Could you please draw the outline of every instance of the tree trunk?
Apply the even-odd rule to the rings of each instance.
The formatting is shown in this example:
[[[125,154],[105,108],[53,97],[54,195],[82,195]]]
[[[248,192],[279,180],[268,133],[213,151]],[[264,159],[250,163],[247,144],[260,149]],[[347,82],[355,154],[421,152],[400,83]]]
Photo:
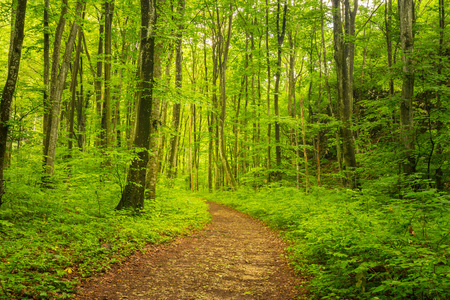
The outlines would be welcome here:
[[[267,169],[269,172],[268,182],[271,180],[270,172],[271,166],[271,131],[270,108],[270,98],[271,76],[270,59],[269,42],[269,9],[268,0],[266,0],[266,12],[265,19],[266,23],[265,32],[266,56],[267,70],[267,115],[268,119],[267,138]]]
[[[119,203],[115,209],[132,208],[136,210],[144,208],[144,203],[146,179],[146,168],[148,163],[150,139],[153,95],[154,52],[155,44],[154,27],[156,23],[156,13],[157,9],[155,0],[141,0],[141,39],[140,50],[142,59],[141,74],[142,80],[140,98],[137,105],[137,112],[133,146],[138,149],[137,156],[132,162],[127,174],[127,183],[124,189]]]
[[[180,103],[175,103],[173,108],[172,129],[174,132],[171,138],[170,143],[170,150],[168,170],[168,178],[172,178],[176,177],[176,167],[179,133],[180,111],[181,107]],[[184,28],[183,21],[185,5],[185,0],[179,0],[178,15],[179,13],[179,21],[177,37],[176,58],[176,74],[175,83],[177,92],[181,98],[182,78],[182,62],[183,58],[182,53],[182,36]]]
[[[340,0],[332,0],[333,7],[334,43],[337,80],[340,118],[342,125],[341,130],[343,141],[343,155],[347,180],[346,185],[354,189],[358,185],[355,170],[356,166],[355,149],[355,145],[352,127],[353,101],[353,74],[354,52],[354,43],[352,40],[355,33],[355,19],[359,0],[355,0],[353,11],[351,11],[349,0],[344,0],[344,20],[342,21]]]
[[[221,101],[221,110],[219,124],[219,154],[228,184],[232,190],[236,190],[236,183],[227,158],[225,132],[224,133],[226,114],[226,104],[227,100],[226,89],[226,71],[228,59],[228,54],[231,37],[231,32],[232,26],[233,14],[230,6],[230,13],[228,19],[228,31],[226,40],[224,42],[224,37],[222,31],[219,20],[219,13],[217,10],[217,23],[218,27],[219,45],[219,65]]]
[[[439,53],[440,59],[438,69],[438,75],[442,75],[443,63],[442,57],[444,57],[444,41],[445,19],[445,15],[444,0],[439,0],[439,23],[440,27],[439,48]],[[445,186],[444,181],[444,174],[442,168],[442,159],[438,166],[435,173],[436,188],[439,190],[443,190]],[[441,90],[437,92],[436,98],[437,96],[436,107],[437,111],[442,110],[442,92]],[[442,155],[443,153],[443,148],[439,140],[436,144],[436,154],[439,160]],[[437,135],[443,134],[442,130],[443,128],[443,123],[441,119],[436,122],[436,127]],[[444,88],[445,80],[440,80],[439,84],[440,88]]]
[[[413,116],[413,104],[412,100],[414,95],[414,78],[413,61],[412,57],[414,44],[413,37],[413,32],[412,28],[414,15],[413,16],[414,4],[412,0],[398,0],[400,23],[400,37],[403,54],[402,55],[403,69],[402,67],[403,77],[403,81],[400,108],[400,118],[401,136],[404,149],[404,155],[403,172],[408,175],[409,175],[415,172],[415,158],[414,154],[415,142],[415,138]]]
[[[96,74],[94,87],[95,89],[96,112],[99,121],[100,119],[100,130],[101,128],[102,106],[102,79],[101,81],[103,70],[102,71],[103,65],[102,61],[103,55],[103,43],[104,45],[103,39],[104,31],[103,16],[103,12],[101,12],[101,16],[99,22],[100,23],[99,28],[99,38],[97,55],[97,59]],[[100,131],[96,141],[96,145],[100,147],[103,136],[102,138],[102,132]]]
[[[325,85],[327,93],[328,105],[330,113],[333,118],[336,118],[331,97],[331,91],[328,79],[328,75],[327,56],[325,41],[324,30],[324,18],[321,18],[321,37],[322,45],[323,59],[324,75]],[[337,129],[335,133],[336,145],[336,149],[338,164],[339,172],[342,172],[343,168],[342,163],[342,154],[340,133]],[[323,0],[321,2],[321,9],[323,9]]]
[[[79,65],[82,41],[81,29],[78,33],[78,42],[75,53],[75,56],[72,68],[72,74],[70,87],[71,97],[70,107],[70,111],[68,119],[69,123],[68,142],[69,157],[70,157],[70,153],[73,148],[74,131],[74,127],[75,111],[77,99],[77,90],[76,92],[77,84],[77,77],[79,70]]]
[[[105,43],[104,50],[105,48],[104,77],[105,80],[104,85],[104,97],[102,113],[101,130],[101,143],[102,147],[107,148],[110,146],[111,142],[111,44],[112,24],[114,5],[114,1],[106,0],[104,4],[105,28]]]
[[[50,69],[50,43],[49,20],[49,0],[45,0],[44,7],[44,50],[44,80],[43,115],[43,128],[44,140],[43,144],[45,145],[45,135],[48,129],[49,114],[51,107],[49,100],[49,91]]]
[[[279,98],[279,89],[281,73],[281,65],[282,45],[284,40],[285,34],[286,23],[287,3],[285,3],[284,7],[283,18],[280,32],[280,0],[278,0],[277,5],[277,61],[275,79],[274,102],[275,126],[276,159],[277,169],[275,173],[274,179],[278,181],[281,180],[281,168],[282,170],[281,161],[281,155],[280,132],[280,125],[278,120],[279,114],[279,104],[278,106]]]
[[[62,95],[66,79],[68,72],[76,36],[79,26],[76,20],[73,23],[66,46],[63,60],[59,69],[59,73],[55,79],[52,77],[52,84],[50,97],[50,101],[52,106],[49,121],[49,127],[46,136],[46,142],[45,165],[45,171],[47,175],[53,175],[54,171],[54,167],[58,134],[59,128]],[[76,8],[76,19],[81,17],[81,12],[83,5],[83,0],[78,0]],[[58,61],[54,61],[52,66],[58,68],[59,64]],[[55,76],[58,72],[52,69],[52,76]],[[56,39],[55,41],[55,49],[56,47]]]
[[[85,106],[87,106],[87,100],[84,104],[84,98],[83,75],[83,61],[80,55],[79,68],[79,73],[80,89],[78,97],[77,110],[77,117],[78,129],[77,127],[78,134],[77,139],[78,147],[81,151],[85,152],[86,137],[85,133],[86,119],[85,110]],[[82,31],[80,31],[80,36],[82,35]]]
[[[160,122],[160,105],[161,101],[160,97],[153,96],[153,99],[151,117],[151,125],[149,151],[150,155],[148,164],[147,169],[147,177],[148,199],[156,199],[156,187],[158,172],[158,153],[159,149],[158,146],[159,134],[158,130]],[[154,57],[153,78],[160,79],[162,75],[162,65],[163,45],[161,41],[155,45],[154,53]],[[157,5],[161,5],[161,0],[159,0]],[[158,83],[158,80],[154,81]]]
[[[2,93],[2,97],[0,101],[0,207],[2,203],[2,198],[5,192],[4,180],[5,156],[7,148],[7,144],[9,129],[9,123],[11,112],[12,102],[18,76],[19,71],[24,34],[25,17],[27,2],[27,0],[18,0],[15,9],[15,18],[11,30],[12,30],[10,44],[10,48],[8,64],[8,73],[6,82]]]
[[[304,109],[303,98],[301,94],[300,97],[300,107],[302,131],[303,150],[305,165],[305,190],[307,194],[309,190],[309,178],[308,163],[308,159],[306,146],[306,133],[304,115]]]
[[[61,49],[62,36],[63,34],[66,20],[67,8],[67,0],[63,0],[60,17],[55,33],[52,57],[51,75],[50,90],[50,95],[55,92],[53,91],[56,87],[59,65],[59,60]],[[44,157],[43,161],[44,167],[46,164],[46,157],[48,150],[48,144],[47,137],[49,133],[50,129],[52,105],[51,99],[47,99],[44,105],[44,113],[43,136],[43,153]]]

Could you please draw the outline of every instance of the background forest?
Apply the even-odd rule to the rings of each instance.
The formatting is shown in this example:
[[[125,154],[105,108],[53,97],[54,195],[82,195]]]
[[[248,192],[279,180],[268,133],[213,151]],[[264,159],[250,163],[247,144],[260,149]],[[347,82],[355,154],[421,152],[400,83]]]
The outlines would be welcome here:
[[[450,123],[450,32],[448,28],[449,5],[443,0],[354,1],[340,0],[231,1],[227,0],[72,0],[54,1],[0,0],[0,77],[3,88],[0,109],[0,179],[0,299],[68,297],[79,279],[105,270],[145,244],[168,241],[175,236],[203,226],[208,220],[207,205],[191,191],[211,200],[226,203],[266,221],[292,241],[291,260],[296,269],[311,276],[311,295],[318,298],[399,299],[444,299],[450,297],[449,235]]]

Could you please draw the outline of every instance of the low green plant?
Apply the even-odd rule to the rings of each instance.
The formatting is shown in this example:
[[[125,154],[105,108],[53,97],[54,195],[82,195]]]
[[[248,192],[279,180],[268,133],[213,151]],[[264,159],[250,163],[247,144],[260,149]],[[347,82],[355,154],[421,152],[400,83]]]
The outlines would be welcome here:
[[[193,229],[200,229],[210,220],[206,205],[203,200],[187,195],[180,190],[175,191],[159,188],[156,200],[146,203],[146,207],[140,213],[114,210],[120,198],[120,189],[119,178],[123,178],[128,158],[125,154],[110,153],[110,158],[107,164],[94,153],[76,153],[68,165],[64,165],[62,157],[50,188],[42,188],[40,174],[30,171],[39,169],[39,161],[27,160],[15,160],[13,168],[7,170],[7,192],[4,196],[5,203],[0,209],[0,299],[30,299],[69,298],[75,286],[81,278],[106,271],[112,264],[120,262],[135,251],[144,249],[145,244],[164,243],[179,235],[187,234]],[[23,151],[40,151],[40,149],[28,148]],[[16,155],[27,155],[25,152]]]
[[[313,275],[309,288],[313,297],[320,299],[448,299],[450,295],[450,267],[449,256],[450,242],[448,221],[450,217],[448,196],[440,194],[433,190],[416,191],[405,194],[403,199],[394,199],[382,193],[367,189],[361,191],[315,188],[307,195],[293,188],[280,187],[276,188],[263,189],[258,193],[248,189],[242,189],[234,193],[219,193],[207,196],[211,200],[226,204],[261,219],[273,227],[282,231],[284,236],[292,241],[289,251],[292,264],[297,271]]]

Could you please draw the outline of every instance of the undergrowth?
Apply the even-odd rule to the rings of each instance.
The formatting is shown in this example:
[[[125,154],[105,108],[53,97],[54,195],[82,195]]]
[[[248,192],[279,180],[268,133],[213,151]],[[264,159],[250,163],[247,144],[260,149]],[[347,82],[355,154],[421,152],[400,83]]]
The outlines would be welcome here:
[[[260,219],[277,229],[282,230],[284,236],[293,242],[289,249],[291,261],[296,270],[312,275],[312,281],[308,287],[316,299],[450,299],[450,265],[449,261],[450,239],[449,223],[450,219],[448,196],[443,196],[434,191],[415,192],[408,195],[402,200],[389,198],[385,195],[370,190],[356,191],[329,190],[322,188],[315,188],[307,195],[293,188],[279,187],[266,189],[257,193],[249,189],[241,189],[235,193],[223,192],[207,196],[211,200],[231,206]]]
[[[71,165],[65,165],[63,161],[58,163],[60,167],[46,188],[41,187],[41,173],[29,171],[39,169],[40,161],[32,161],[37,155],[16,158],[14,167],[7,171],[7,194],[3,197],[5,202],[0,209],[0,299],[36,299],[69,298],[75,285],[83,278],[106,271],[111,265],[122,261],[136,250],[142,250],[147,243],[164,243],[179,235],[188,234],[190,230],[201,228],[209,219],[206,203],[198,198],[187,196],[181,192],[158,188],[157,200],[146,203],[145,209],[139,213],[113,210],[119,201],[129,156],[112,152],[106,162],[95,153],[79,153],[71,159]],[[27,151],[17,155],[28,156]]]

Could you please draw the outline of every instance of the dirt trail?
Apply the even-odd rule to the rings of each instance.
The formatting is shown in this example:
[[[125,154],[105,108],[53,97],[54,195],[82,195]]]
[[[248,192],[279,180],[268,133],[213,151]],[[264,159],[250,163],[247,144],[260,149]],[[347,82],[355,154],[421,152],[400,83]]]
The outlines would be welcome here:
[[[293,272],[286,263],[284,248],[286,245],[278,238],[276,233],[267,228],[260,222],[242,213],[218,204],[210,203],[212,222],[204,230],[186,238],[180,238],[170,245],[158,246],[149,246],[146,253],[133,256],[128,262],[98,279],[87,282],[79,289],[76,299],[102,300],[111,299],[266,299],[291,299],[299,296],[304,297],[304,291],[296,288],[300,284],[302,279],[294,276]]]

